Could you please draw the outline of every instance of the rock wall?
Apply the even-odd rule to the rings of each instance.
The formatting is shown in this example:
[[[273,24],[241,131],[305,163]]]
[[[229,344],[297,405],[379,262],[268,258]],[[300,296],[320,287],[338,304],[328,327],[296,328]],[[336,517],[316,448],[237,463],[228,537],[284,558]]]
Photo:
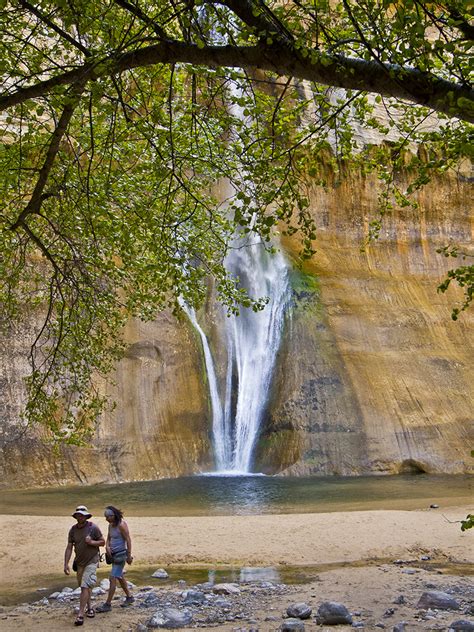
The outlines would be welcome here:
[[[442,472],[474,472],[470,450],[474,448],[473,397],[473,309],[454,322],[450,317],[451,307],[460,294],[450,289],[446,295],[435,292],[447,269],[457,264],[436,253],[436,248],[452,241],[462,245],[472,242],[471,184],[466,176],[440,178],[419,193],[419,210],[399,211],[386,218],[380,239],[361,253],[369,221],[376,217],[377,182],[350,170],[329,182],[328,189],[314,188],[310,205],[318,228],[317,255],[301,272],[292,273],[293,302],[276,368],[273,390],[256,456],[256,470],[286,475],[388,473],[411,471]],[[7,487],[107,482],[171,477],[212,469],[209,402],[199,339],[186,322],[178,322],[167,312],[151,323],[131,322],[125,333],[128,351],[117,367],[115,382],[103,386],[116,402],[116,409],[103,415],[89,447],[63,449],[56,455],[37,432],[22,428],[19,419],[24,396],[20,379],[27,374],[27,332],[17,332],[0,350],[1,390],[1,431],[0,478]],[[296,252],[297,244],[289,238],[283,244],[290,257]]]
[[[463,245],[472,244],[472,185],[468,177],[443,177],[426,187],[418,196],[419,209],[394,212],[385,219],[380,239],[361,252],[369,221],[375,218],[377,182],[348,171],[326,191],[316,188],[312,193],[312,212],[318,227],[317,254],[294,287],[294,309],[288,325],[267,422],[260,443],[258,458],[264,470],[286,474],[356,474],[377,472],[394,473],[413,471],[457,473],[474,471],[474,459],[469,455],[474,446],[474,420],[473,311],[464,312],[457,322],[450,319],[451,308],[461,294],[452,288],[444,295],[435,291],[448,269],[463,264],[457,259],[447,259],[435,251],[451,241]],[[296,243],[288,240],[284,245],[289,253],[296,251]]]
[[[25,335],[12,339],[0,358],[2,375],[7,386],[2,392],[3,417],[2,422],[3,437],[0,458],[0,477],[4,485],[15,487],[85,483],[113,482],[173,477],[212,468],[212,459],[209,438],[209,416],[208,403],[198,340],[186,322],[178,322],[169,312],[163,312],[153,323],[130,322],[125,332],[127,351],[111,380],[104,387],[116,407],[102,416],[90,445],[86,447],[64,447],[58,454],[42,442],[39,434],[29,429],[22,429],[18,421],[24,396],[20,378],[29,372],[26,360]]]

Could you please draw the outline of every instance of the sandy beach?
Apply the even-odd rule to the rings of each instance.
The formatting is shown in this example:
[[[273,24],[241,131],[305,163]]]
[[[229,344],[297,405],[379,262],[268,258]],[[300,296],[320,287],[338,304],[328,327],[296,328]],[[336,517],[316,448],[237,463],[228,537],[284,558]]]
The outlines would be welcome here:
[[[472,589],[472,577],[461,577],[449,571],[416,569],[408,573],[401,570],[425,556],[443,563],[474,564],[474,530],[462,533],[458,521],[473,509],[464,506],[417,511],[360,511],[344,513],[165,518],[157,517],[129,517],[128,522],[133,538],[134,568],[154,566],[167,569],[177,566],[215,567],[219,566],[246,567],[303,567],[334,564],[318,574],[317,581],[290,587],[285,595],[274,595],[271,609],[280,619],[289,603],[306,600],[315,609],[321,600],[340,600],[350,608],[369,613],[372,621],[381,617],[400,591],[413,593],[412,601],[419,597],[427,575],[436,578],[438,589],[463,582]],[[0,594],[20,592],[33,581],[40,587],[54,576],[59,584],[66,579],[61,570],[67,531],[74,521],[64,516],[23,516],[1,515],[0,528],[4,536],[0,542]],[[72,608],[69,604],[59,608],[3,607],[0,616],[0,630],[66,630],[72,627]],[[139,613],[137,609],[114,608],[113,612],[87,621],[85,627],[96,630],[132,630],[151,613]],[[254,630],[278,630],[280,623],[265,621],[269,613],[253,613],[259,625],[253,625]],[[223,630],[250,629],[248,625],[241,628],[234,623],[211,627]],[[99,515],[95,521],[105,531],[104,519]],[[448,629],[427,627],[421,621],[418,629]],[[407,561],[404,565],[392,563],[398,559]],[[317,625],[313,620],[306,623],[306,628]],[[103,567],[100,575],[106,577],[107,567]],[[399,612],[406,618],[410,613]]]

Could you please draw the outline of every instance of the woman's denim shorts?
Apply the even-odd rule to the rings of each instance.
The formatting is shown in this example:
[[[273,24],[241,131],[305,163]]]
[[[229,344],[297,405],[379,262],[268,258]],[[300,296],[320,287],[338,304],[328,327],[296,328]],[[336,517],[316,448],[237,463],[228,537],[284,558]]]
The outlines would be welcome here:
[[[127,557],[127,552],[116,554],[111,555],[113,559],[112,563],[112,567],[111,571],[110,576],[115,578],[119,578],[123,577],[123,571]]]

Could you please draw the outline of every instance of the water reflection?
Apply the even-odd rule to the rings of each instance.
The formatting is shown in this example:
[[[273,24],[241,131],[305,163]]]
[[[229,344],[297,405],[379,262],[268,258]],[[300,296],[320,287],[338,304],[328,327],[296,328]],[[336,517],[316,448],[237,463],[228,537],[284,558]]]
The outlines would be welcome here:
[[[102,513],[103,507],[110,504],[123,508],[127,515],[158,516],[218,515],[321,512],[375,509],[428,509],[432,503],[443,507],[470,504],[474,495],[474,476],[423,475],[415,475],[356,477],[307,477],[293,478],[258,476],[199,476],[133,483],[32,490],[2,490],[0,502],[0,514],[56,515],[69,515],[71,507],[85,503],[96,516]]]
[[[240,574],[239,579],[240,583],[270,582],[275,583],[279,583],[281,579],[279,571],[273,567],[245,567],[240,569]]]

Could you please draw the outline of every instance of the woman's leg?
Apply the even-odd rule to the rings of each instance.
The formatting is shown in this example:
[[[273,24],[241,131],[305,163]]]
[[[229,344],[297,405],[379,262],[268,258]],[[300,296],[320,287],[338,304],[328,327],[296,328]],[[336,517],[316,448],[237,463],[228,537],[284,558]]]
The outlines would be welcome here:
[[[113,597],[115,593],[116,589],[116,584],[117,578],[112,576],[111,575],[109,579],[110,583],[108,594],[108,596],[106,602],[109,605],[111,605]]]
[[[123,576],[119,578],[118,579],[118,580],[121,586],[125,593],[126,597],[130,598],[131,596],[131,594],[126,580]]]

